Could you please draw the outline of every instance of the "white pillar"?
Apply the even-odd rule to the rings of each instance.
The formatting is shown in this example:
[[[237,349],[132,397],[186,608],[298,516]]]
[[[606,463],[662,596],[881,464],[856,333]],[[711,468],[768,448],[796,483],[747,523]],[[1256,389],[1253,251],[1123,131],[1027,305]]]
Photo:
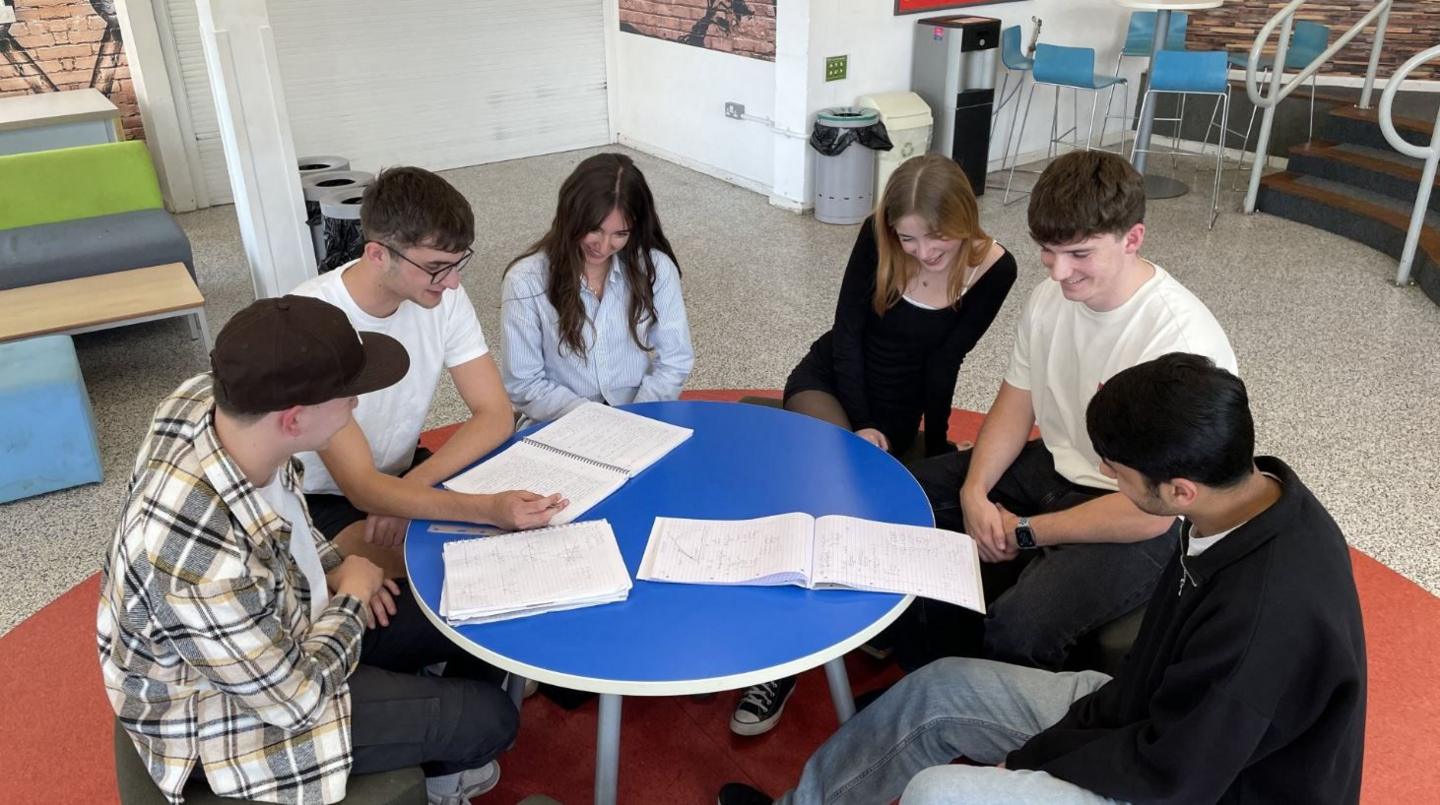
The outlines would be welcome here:
[[[776,48],[773,116],[777,130],[774,136],[771,204],[796,211],[814,206],[810,196],[812,155],[806,138],[812,123],[809,111],[809,82],[808,68],[811,39],[811,0],[784,0],[776,4]]]
[[[297,163],[271,27],[265,0],[197,0],[199,23],[240,230],[257,297],[280,296],[317,273],[297,169]]]

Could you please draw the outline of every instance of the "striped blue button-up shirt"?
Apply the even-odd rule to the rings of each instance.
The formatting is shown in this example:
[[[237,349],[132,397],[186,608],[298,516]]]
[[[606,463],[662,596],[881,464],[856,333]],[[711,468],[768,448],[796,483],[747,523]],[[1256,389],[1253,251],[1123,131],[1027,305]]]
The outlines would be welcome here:
[[[641,340],[652,348],[647,351],[636,345],[629,326],[629,287],[616,255],[600,299],[581,282],[581,292],[588,322],[583,331],[586,351],[583,357],[561,348],[557,312],[547,299],[548,261],[541,253],[518,262],[506,275],[502,293],[502,375],[511,401],[527,421],[547,421],[563,415],[587,400],[612,404],[676,399],[693,366],[694,357],[677,267],[666,255],[657,251],[651,253],[656,269],[654,299],[658,321],[641,321]]]

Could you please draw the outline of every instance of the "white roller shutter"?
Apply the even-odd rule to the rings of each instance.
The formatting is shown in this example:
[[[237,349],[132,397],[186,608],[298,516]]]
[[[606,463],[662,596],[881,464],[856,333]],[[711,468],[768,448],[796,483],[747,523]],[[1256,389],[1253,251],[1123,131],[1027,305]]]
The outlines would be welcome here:
[[[411,0],[405,3],[347,0],[271,0],[269,8],[296,154],[334,154],[348,157],[356,169],[369,170],[396,164],[414,164],[439,170],[608,143],[603,0]],[[189,106],[198,163],[212,204],[228,202],[230,194],[193,0],[162,0],[167,5],[177,51],[178,72]]]

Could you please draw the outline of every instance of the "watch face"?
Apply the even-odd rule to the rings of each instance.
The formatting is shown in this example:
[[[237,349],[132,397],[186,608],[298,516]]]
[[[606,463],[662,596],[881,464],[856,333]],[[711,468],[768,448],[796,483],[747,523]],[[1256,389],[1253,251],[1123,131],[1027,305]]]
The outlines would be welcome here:
[[[1016,531],[1016,542],[1018,547],[1027,549],[1034,548],[1035,544],[1031,528],[1027,526],[1017,526]]]

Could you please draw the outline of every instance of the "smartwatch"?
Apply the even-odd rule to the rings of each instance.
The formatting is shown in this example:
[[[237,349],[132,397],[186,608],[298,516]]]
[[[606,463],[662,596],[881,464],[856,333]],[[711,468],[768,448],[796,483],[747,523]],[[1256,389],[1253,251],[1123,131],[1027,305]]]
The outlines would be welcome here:
[[[1035,540],[1029,517],[1023,517],[1018,520],[1015,530],[1016,545],[1021,549],[1035,549],[1038,547]]]

